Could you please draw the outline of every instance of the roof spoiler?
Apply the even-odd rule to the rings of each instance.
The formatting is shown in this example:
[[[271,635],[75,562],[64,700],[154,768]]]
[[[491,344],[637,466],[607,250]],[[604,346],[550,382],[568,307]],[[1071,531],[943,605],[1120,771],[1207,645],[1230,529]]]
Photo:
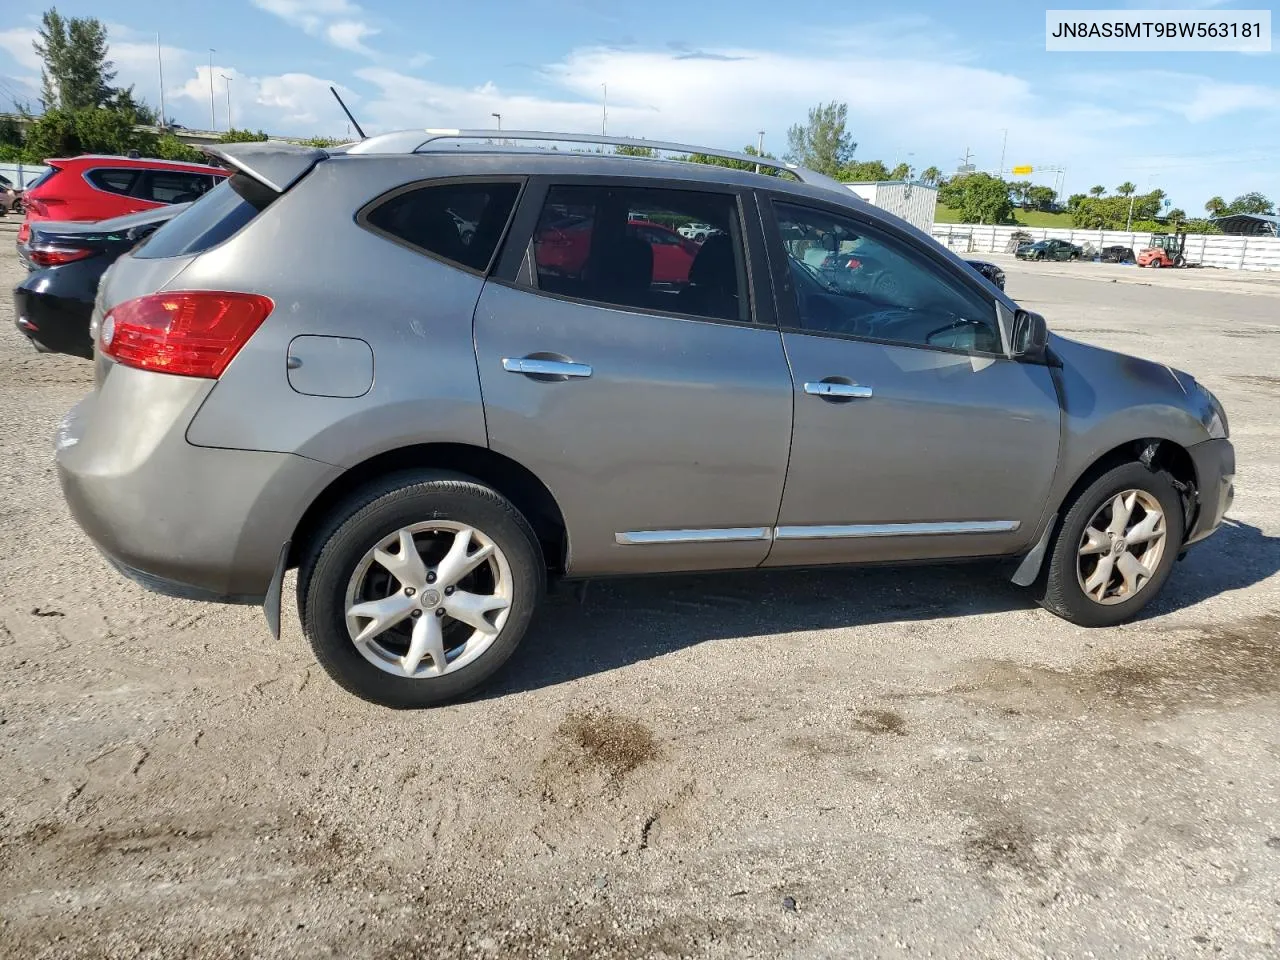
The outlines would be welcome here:
[[[323,149],[285,143],[256,141],[203,146],[202,151],[256,180],[277,193],[285,192],[320,162],[328,158],[329,154]]]

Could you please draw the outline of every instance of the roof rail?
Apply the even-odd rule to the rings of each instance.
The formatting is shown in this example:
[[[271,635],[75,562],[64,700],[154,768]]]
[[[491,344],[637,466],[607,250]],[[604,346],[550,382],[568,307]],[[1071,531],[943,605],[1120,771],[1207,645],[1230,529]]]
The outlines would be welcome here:
[[[801,166],[761,156],[691,144],[592,134],[536,131],[480,129],[447,129],[430,128],[423,130],[407,130],[374,136],[345,148],[345,153],[413,153],[442,140],[474,140],[529,141],[551,143],[575,143],[642,148],[654,151],[704,155],[766,167],[789,173],[803,183],[846,190],[839,181]]]

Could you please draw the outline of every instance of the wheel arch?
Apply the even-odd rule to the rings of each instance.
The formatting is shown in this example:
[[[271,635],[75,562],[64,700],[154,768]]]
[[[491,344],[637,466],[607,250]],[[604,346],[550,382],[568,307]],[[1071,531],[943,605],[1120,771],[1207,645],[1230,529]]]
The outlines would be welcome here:
[[[1194,463],[1187,449],[1176,441],[1158,437],[1145,437],[1123,442],[1098,455],[1078,474],[1062,496],[1054,503],[1043,534],[1029,552],[1024,555],[1012,578],[1017,585],[1028,586],[1040,575],[1052,544],[1056,539],[1069,509],[1081,492],[1106,472],[1125,463],[1141,463],[1152,471],[1165,470],[1172,476],[1182,498],[1184,513],[1184,535],[1192,530],[1198,505],[1197,478]]]
[[[426,469],[446,470],[468,476],[491,487],[509,500],[527,519],[537,536],[549,569],[554,574],[564,573],[568,566],[569,538],[562,511],[548,487],[533,473],[517,461],[484,447],[457,443],[425,443],[397,448],[374,455],[348,468],[328,485],[309,505],[296,525],[287,563],[287,567],[296,567],[325,527],[326,521],[338,504],[356,490],[392,473]]]

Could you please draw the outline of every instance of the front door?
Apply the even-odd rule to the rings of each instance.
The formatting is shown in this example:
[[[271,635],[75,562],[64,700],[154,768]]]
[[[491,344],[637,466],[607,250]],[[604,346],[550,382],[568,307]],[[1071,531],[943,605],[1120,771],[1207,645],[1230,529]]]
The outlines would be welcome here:
[[[771,305],[758,306],[748,286],[748,256],[763,260],[758,219],[743,221],[739,194],[638,179],[579,178],[568,182],[530,182],[496,278],[486,282],[475,313],[475,337],[490,447],[526,466],[546,484],[562,510],[569,535],[569,570],[576,575],[755,566],[765,560],[782,493],[791,434],[791,380]],[[725,232],[704,244],[683,277],[657,275],[655,249],[629,224],[709,222]],[[574,256],[564,256],[566,236],[574,243]]]
[[[778,197],[765,212],[766,231],[795,392],[793,447],[770,565],[963,557],[1016,553],[1033,540],[1056,466],[1061,414],[1048,368],[1009,359],[994,300],[979,283],[913,238],[837,208],[797,205]]]

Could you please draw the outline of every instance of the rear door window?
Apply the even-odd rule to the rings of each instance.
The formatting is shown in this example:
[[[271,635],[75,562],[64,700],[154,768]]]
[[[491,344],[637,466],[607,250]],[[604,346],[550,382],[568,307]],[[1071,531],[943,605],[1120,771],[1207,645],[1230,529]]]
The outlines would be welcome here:
[[[143,199],[166,204],[173,203],[191,202],[203,195],[208,190],[210,178],[206,175],[174,171],[147,171],[139,195]]]
[[[100,168],[89,171],[85,174],[86,179],[97,189],[114,194],[129,195],[141,171],[133,169],[117,168]]]
[[[504,234],[520,189],[518,182],[472,182],[468,181],[420,185],[400,190],[361,213],[358,218],[361,225],[392,240],[478,272],[487,272]]]
[[[136,258],[156,259],[201,253],[228,239],[244,227],[280,195],[247,175],[236,174],[207,193],[197,202],[164,225],[143,242],[133,253]]]
[[[741,227],[736,198],[730,194],[653,188],[565,185],[549,189],[532,241],[537,289],[551,294],[622,307],[727,321],[750,321],[750,310]],[[711,223],[716,229],[704,242],[696,242],[680,236],[679,229],[695,222]]]

